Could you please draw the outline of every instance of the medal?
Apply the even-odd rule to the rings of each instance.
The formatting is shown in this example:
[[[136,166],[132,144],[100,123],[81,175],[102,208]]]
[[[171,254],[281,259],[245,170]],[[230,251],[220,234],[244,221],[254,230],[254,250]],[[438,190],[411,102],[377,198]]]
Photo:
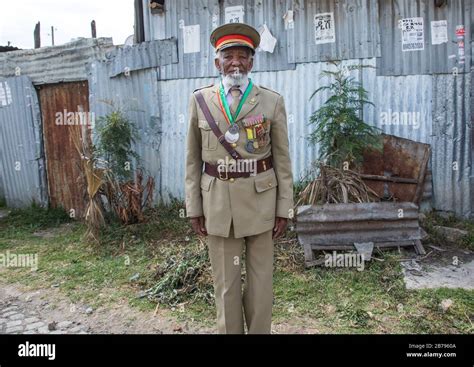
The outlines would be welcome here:
[[[239,131],[239,127],[236,123],[232,124],[226,132],[224,136],[225,140],[229,143],[236,143],[239,139],[240,135]]]
[[[246,150],[250,153],[254,153],[255,151],[254,145],[254,141],[250,140],[249,140],[246,145]]]

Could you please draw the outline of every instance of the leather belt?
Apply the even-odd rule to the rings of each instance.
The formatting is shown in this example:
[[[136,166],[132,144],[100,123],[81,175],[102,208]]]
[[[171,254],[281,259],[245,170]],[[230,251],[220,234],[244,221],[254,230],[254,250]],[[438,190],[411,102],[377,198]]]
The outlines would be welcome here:
[[[213,165],[205,162],[204,172],[211,176],[216,177],[221,180],[225,181],[229,179],[234,178],[250,177],[252,172],[244,171],[246,172],[229,172],[226,165]],[[272,156],[256,161],[256,174],[267,171],[273,167],[272,160]],[[236,161],[236,165],[238,165],[238,161]],[[244,160],[249,162],[249,159]]]

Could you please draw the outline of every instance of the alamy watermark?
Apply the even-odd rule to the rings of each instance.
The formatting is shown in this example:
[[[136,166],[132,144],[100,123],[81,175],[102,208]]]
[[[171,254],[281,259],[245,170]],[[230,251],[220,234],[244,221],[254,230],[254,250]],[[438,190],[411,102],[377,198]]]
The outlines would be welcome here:
[[[410,126],[414,129],[419,129],[421,124],[423,120],[423,116],[421,112],[410,112],[404,111],[406,112],[393,111],[390,109],[387,111],[382,111],[380,114],[380,124],[386,126],[384,125],[405,126]]]
[[[62,111],[55,113],[55,124],[59,126],[68,125],[83,125],[87,126],[92,129],[95,127],[95,112],[76,111],[74,112],[65,109]]]
[[[339,253],[339,254],[335,251],[333,251],[332,254],[325,254],[324,265],[327,267],[344,267],[348,268],[353,267],[359,271],[363,271],[365,266],[364,259],[364,254],[358,253]]]
[[[218,167],[217,168],[219,173],[232,172],[245,172],[243,173],[249,172],[251,176],[255,176],[257,173],[257,159],[242,159],[236,160],[225,157],[225,159],[219,159],[217,162]]]
[[[8,250],[4,253],[0,253],[0,268],[4,267],[7,268],[31,268],[31,270],[36,271],[38,268],[38,254],[20,254],[12,253]]]

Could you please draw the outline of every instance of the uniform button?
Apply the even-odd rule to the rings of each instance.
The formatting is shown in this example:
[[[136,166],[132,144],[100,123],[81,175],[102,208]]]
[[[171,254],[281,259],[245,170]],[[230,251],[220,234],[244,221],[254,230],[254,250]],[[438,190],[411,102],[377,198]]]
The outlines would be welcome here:
[[[236,180],[234,178],[230,178],[229,180],[230,182],[234,182]]]
[[[272,185],[272,183],[269,183],[268,186],[271,187]]]
[[[234,149],[237,145],[236,143],[231,143],[231,145]]]

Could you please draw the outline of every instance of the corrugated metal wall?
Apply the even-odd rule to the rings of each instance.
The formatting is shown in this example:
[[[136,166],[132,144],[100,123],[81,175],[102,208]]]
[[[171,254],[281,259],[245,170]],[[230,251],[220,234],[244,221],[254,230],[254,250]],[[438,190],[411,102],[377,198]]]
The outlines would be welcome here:
[[[472,129],[470,105],[471,73],[455,77],[451,75],[437,75],[433,77],[433,136],[432,145],[433,151],[432,158],[435,165],[433,180],[435,207],[440,210],[453,211],[460,215],[466,216],[470,215],[472,209],[471,202],[470,177],[472,173],[472,165],[471,156],[473,147],[471,142],[472,136]]]
[[[380,56],[380,42],[378,16],[378,0],[342,0],[338,1],[328,0],[295,0],[293,7],[295,14],[295,24],[294,29],[290,31],[290,61],[299,63],[332,60],[340,60],[360,58],[370,58]],[[335,24],[335,42],[331,43],[316,45],[315,41],[314,22],[315,14],[333,12]]]
[[[175,37],[170,39],[156,41],[158,40],[144,42],[132,47],[128,47],[118,48],[112,52],[110,54],[108,58],[111,62],[109,69],[109,76],[113,77],[123,73],[166,65],[178,62],[176,41]]]
[[[4,79],[0,78],[0,174],[6,202],[9,207],[20,207],[29,206],[33,202],[43,206],[47,204],[47,192],[42,141],[42,131],[39,104],[36,92],[30,79],[25,76]]]
[[[435,7],[435,1],[419,0],[379,0],[380,14],[379,18],[381,35],[381,46],[382,56],[379,63],[379,75],[398,75],[417,74],[450,73],[453,67],[457,67],[460,72],[469,72],[471,63],[471,46],[470,42],[473,0],[449,0],[447,6]],[[397,24],[401,18],[423,17],[424,23],[424,51],[402,52],[401,32]],[[431,45],[431,22],[436,20],[448,20],[448,42],[438,45]],[[466,59],[464,65],[459,65],[457,40],[455,32],[457,25],[464,25],[466,30],[465,55]]]
[[[162,142],[161,133],[162,129],[160,115],[160,106],[158,94],[158,76],[156,68],[152,68],[131,72],[129,77],[123,74],[113,78],[109,78],[111,63],[96,61],[91,64],[88,71],[90,92],[89,98],[90,110],[95,113],[96,120],[117,109],[121,110],[136,126],[140,139],[135,146],[136,151],[140,157],[147,174],[152,175],[155,179],[157,195],[160,186],[161,168],[160,147]]]

